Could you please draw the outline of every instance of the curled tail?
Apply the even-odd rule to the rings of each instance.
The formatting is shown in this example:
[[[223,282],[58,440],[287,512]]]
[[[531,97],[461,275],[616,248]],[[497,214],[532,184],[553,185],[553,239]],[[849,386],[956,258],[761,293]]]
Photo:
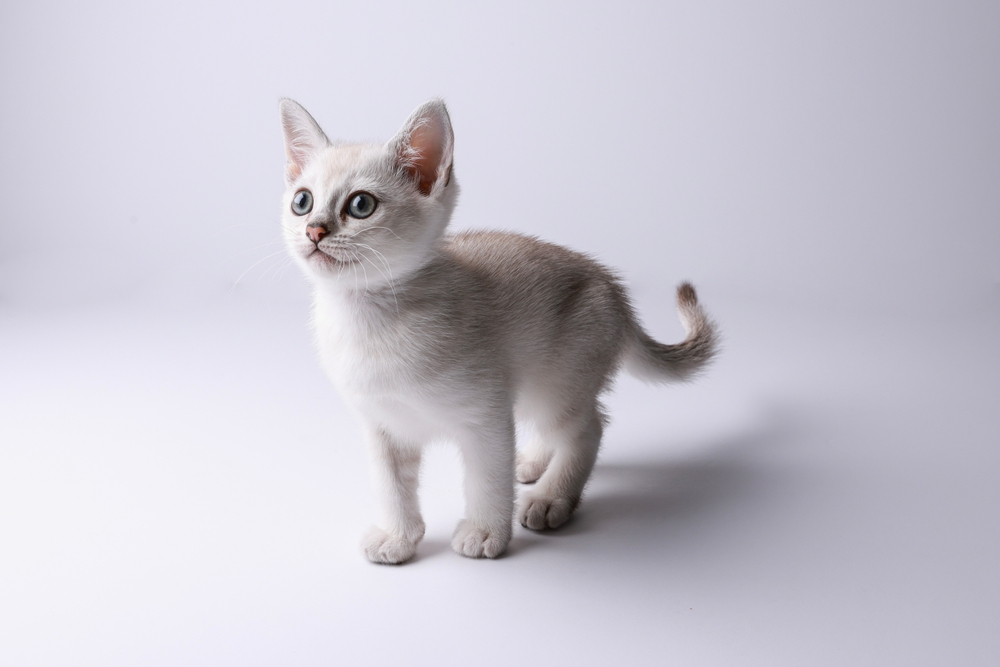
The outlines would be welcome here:
[[[677,308],[680,319],[687,335],[683,342],[671,345],[659,343],[650,337],[638,324],[634,325],[634,335],[628,346],[624,359],[626,371],[640,379],[653,382],[681,381],[690,380],[705,368],[717,353],[719,337],[716,328],[699,303],[693,285],[685,282],[677,288]]]

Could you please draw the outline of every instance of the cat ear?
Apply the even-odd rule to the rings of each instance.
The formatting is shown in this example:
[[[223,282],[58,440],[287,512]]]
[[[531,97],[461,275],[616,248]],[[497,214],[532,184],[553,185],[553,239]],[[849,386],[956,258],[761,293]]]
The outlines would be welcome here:
[[[318,151],[331,144],[322,130],[310,114],[299,103],[284,97],[279,104],[280,116],[284,137],[287,162],[286,171],[286,181],[289,185],[296,179]]]
[[[428,196],[440,181],[445,187],[450,183],[454,138],[449,116],[444,102],[437,98],[424,104],[414,111],[401,130],[387,145],[394,155],[397,164],[409,174],[422,194]]]

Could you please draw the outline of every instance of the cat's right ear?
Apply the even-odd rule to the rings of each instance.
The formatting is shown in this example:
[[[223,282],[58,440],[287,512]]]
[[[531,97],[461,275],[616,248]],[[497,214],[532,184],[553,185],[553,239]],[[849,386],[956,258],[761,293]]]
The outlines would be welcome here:
[[[330,145],[329,140],[314,119],[299,103],[284,97],[279,104],[280,116],[284,138],[287,163],[285,178],[288,185],[296,180],[317,152]]]

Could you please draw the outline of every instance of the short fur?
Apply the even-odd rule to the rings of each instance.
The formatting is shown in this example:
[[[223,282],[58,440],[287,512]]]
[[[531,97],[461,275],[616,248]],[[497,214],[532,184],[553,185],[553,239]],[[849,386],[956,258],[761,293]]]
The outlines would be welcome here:
[[[538,530],[560,527],[576,509],[596,459],[606,415],[598,399],[622,364],[636,376],[650,381],[689,380],[714,357],[717,335],[689,283],[678,288],[678,310],[688,336],[677,346],[655,342],[639,325],[625,289],[613,272],[585,255],[531,237],[501,232],[445,233],[459,190],[452,173],[453,133],[444,103],[434,99],[416,110],[396,136],[384,145],[331,143],[306,110],[287,98],[280,106],[288,160],[283,222],[288,249],[313,283],[316,337],[323,366],[346,400],[355,407],[366,427],[383,517],[363,541],[364,553],[375,563],[400,563],[412,558],[425,529],[416,495],[422,446],[437,439],[457,443],[465,465],[466,518],[459,523],[451,544],[463,556],[495,558],[503,553],[511,537],[515,481],[534,485],[521,495],[517,518],[527,528]],[[368,192],[379,202],[372,216],[360,220],[347,212],[352,196]],[[539,436],[515,453],[515,420],[530,422]],[[292,211],[292,201],[303,188],[313,195],[313,209],[302,216]]]

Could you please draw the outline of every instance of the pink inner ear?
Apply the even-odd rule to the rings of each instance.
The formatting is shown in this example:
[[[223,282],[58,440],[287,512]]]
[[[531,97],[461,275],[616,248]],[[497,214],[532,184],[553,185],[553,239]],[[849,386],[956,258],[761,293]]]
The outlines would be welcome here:
[[[290,160],[286,164],[286,182],[291,183],[295,180],[300,176],[302,170],[300,166],[296,163]]]
[[[429,195],[438,177],[438,169],[443,159],[445,136],[440,123],[430,120],[415,128],[410,136],[410,148],[414,153],[407,170],[418,184],[419,191],[425,196]]]

